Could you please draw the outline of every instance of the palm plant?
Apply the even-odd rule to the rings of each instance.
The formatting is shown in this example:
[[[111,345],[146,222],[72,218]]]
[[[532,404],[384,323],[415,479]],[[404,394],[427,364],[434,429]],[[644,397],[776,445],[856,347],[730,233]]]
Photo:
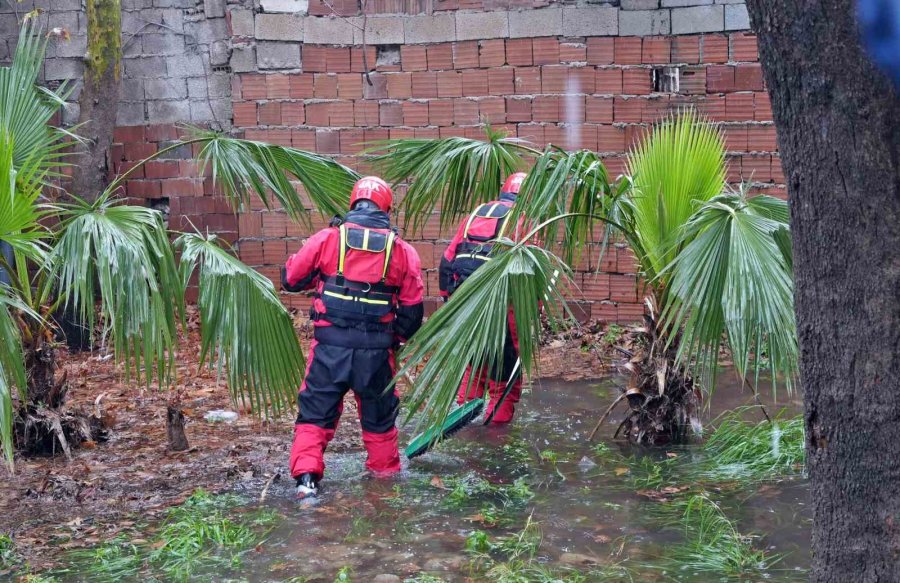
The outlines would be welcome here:
[[[564,297],[573,291],[567,269],[589,245],[622,241],[632,250],[638,263],[647,310],[642,331],[644,349],[625,364],[632,378],[616,402],[627,400],[631,410],[618,430],[635,442],[658,443],[680,438],[696,419],[703,392],[714,388],[719,354],[723,341],[731,351],[738,374],[756,389],[762,372],[769,371],[773,389],[783,379],[789,390],[796,371],[797,347],[793,314],[790,246],[786,203],[768,196],[750,197],[745,190],[731,190],[726,186],[723,138],[718,128],[688,109],[660,121],[628,155],[628,175],[612,180],[598,155],[586,150],[570,152],[551,146],[542,152],[489,131],[487,140],[400,140],[383,143],[375,161],[393,182],[411,181],[403,209],[410,215],[440,206],[450,220],[495,196],[502,176],[511,170],[531,167],[515,208],[522,223],[536,226],[517,241],[499,241],[496,259],[478,270],[408,344],[403,356],[404,372],[421,369],[410,400],[411,414],[424,407],[426,424],[440,423],[451,406],[467,363],[496,363],[502,360],[503,316],[511,305],[520,331],[522,368],[528,373],[535,362],[536,343],[527,337],[539,330],[542,307],[552,324],[567,313]],[[594,237],[597,223],[603,225],[602,236]]]
[[[67,387],[65,376],[57,374],[54,315],[62,309],[72,310],[85,325],[91,338],[110,348],[126,377],[167,387],[173,384],[179,325],[185,323],[184,292],[193,275],[198,272],[202,346],[201,363],[215,361],[236,400],[248,402],[256,413],[274,415],[289,408],[305,367],[291,318],[280,302],[271,282],[236,259],[227,245],[214,236],[198,233],[180,234],[173,245],[182,251],[178,260],[159,211],[121,204],[116,195],[132,169],[112,181],[103,193],[66,193],[60,184],[73,135],[49,123],[68,95],[65,88],[52,91],[35,84],[48,41],[31,22],[25,21],[12,66],[0,69],[0,240],[14,249],[12,263],[0,256],[0,267],[12,282],[0,286],[0,441],[11,467],[14,444],[26,449],[49,449],[57,441],[66,452],[70,442],[89,438],[99,428],[81,416],[60,411]],[[333,160],[298,150],[192,130],[186,138],[142,161],[140,165],[184,144],[200,144],[200,162],[237,211],[254,195],[270,207],[273,197],[294,220],[309,223],[310,214],[290,181],[299,180],[316,209],[329,214],[345,208],[356,174]],[[177,397],[170,402],[170,420],[178,421]]]

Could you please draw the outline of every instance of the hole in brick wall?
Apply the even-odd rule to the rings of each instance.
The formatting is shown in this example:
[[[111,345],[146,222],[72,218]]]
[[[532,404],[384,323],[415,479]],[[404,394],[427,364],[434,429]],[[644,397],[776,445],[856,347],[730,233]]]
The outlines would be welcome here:
[[[679,91],[680,79],[680,69],[677,67],[663,66],[665,67],[655,67],[652,71],[652,86],[654,92],[663,93],[676,93]]]
[[[167,197],[160,197],[162,198],[148,199],[147,206],[152,209],[161,212],[163,216],[163,220],[164,224],[168,225],[170,213],[170,199]]]
[[[376,45],[376,66],[393,66],[400,65],[400,45]]]
[[[215,73],[230,73],[232,72],[232,68],[228,65],[220,65],[218,66],[213,66],[212,68],[212,72]]]

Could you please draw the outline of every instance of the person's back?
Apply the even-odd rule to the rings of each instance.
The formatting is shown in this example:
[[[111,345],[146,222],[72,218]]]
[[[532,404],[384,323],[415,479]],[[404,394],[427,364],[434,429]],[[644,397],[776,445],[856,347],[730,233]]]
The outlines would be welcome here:
[[[445,301],[480,267],[491,260],[492,242],[504,237],[515,238],[522,226],[510,224],[516,219],[513,207],[526,174],[520,172],[510,176],[503,185],[499,199],[480,205],[462,223],[442,256],[439,269],[439,284],[440,292]],[[468,370],[461,383],[458,395],[459,403],[483,396],[486,387],[490,396],[488,415],[492,413],[499,401],[507,382],[514,373],[518,354],[518,341],[514,316],[511,309],[508,315],[508,332],[504,348],[503,362],[493,370]],[[493,415],[492,423],[506,423],[511,421],[521,393],[521,379],[517,376],[512,382],[510,392]]]
[[[368,453],[367,468],[379,475],[394,473],[400,469],[395,422],[400,405],[396,391],[385,392],[394,376],[394,348],[413,334],[420,327],[423,315],[423,288],[419,258],[413,247],[402,240],[390,226],[388,213],[393,196],[386,183],[376,177],[366,177],[357,182],[351,196],[351,211],[340,221],[310,237],[297,254],[289,258],[283,271],[282,286],[289,291],[316,290],[310,316],[314,323],[314,340],[310,347],[307,372],[298,397],[299,409],[290,461],[291,475],[298,481],[298,497],[315,495],[324,471],[323,452],[334,434],[341,413],[344,394],[352,389],[359,407],[363,441]]]

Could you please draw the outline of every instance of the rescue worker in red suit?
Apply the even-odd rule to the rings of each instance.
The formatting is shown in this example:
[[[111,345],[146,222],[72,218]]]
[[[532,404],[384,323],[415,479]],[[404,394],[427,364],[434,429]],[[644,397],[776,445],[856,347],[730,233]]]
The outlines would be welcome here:
[[[490,241],[503,237],[517,238],[522,225],[508,225],[514,214],[511,209],[515,203],[522,183],[526,177],[525,173],[520,172],[509,176],[502,187],[499,199],[479,206],[460,226],[455,236],[443,254],[439,270],[439,289],[445,301],[479,267],[490,259],[491,247]],[[459,388],[457,402],[461,404],[469,400],[482,397],[487,386],[489,398],[486,414],[490,416],[504,392],[508,380],[513,373],[518,357],[518,340],[514,316],[510,308],[508,315],[508,332],[504,347],[503,363],[490,371],[485,367],[477,371],[468,368]],[[493,416],[492,423],[501,424],[510,422],[521,395],[522,382],[520,375],[512,385],[509,393]]]
[[[418,255],[411,245],[400,239],[390,225],[389,218],[393,195],[388,185],[378,177],[364,177],[354,185],[350,199],[350,211],[341,221],[338,217],[326,228],[313,235],[296,254],[289,258],[282,272],[282,285],[287,291],[315,290],[311,318],[314,322],[314,339],[310,347],[306,376],[298,396],[299,407],[290,459],[291,475],[297,480],[297,497],[316,496],[325,469],[323,455],[336,430],[345,394],[351,389],[358,404],[364,446],[367,451],[366,467],[376,475],[388,475],[399,471],[398,433],[395,422],[400,407],[396,391],[385,392],[395,373],[394,348],[418,331],[423,317],[423,286]]]

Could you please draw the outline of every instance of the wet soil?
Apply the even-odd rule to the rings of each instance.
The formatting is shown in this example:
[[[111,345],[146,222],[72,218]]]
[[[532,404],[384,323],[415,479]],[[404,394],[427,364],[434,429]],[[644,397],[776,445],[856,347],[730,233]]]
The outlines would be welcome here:
[[[62,550],[95,544],[133,526],[135,521],[148,522],[160,516],[166,508],[181,502],[199,487],[215,492],[239,489],[259,491],[267,484],[289,482],[286,470],[293,424],[290,417],[262,423],[245,410],[235,422],[207,422],[203,416],[210,410],[234,409],[225,386],[217,381],[215,371],[198,367],[200,342],[194,313],[192,323],[184,337],[177,357],[178,381],[176,388],[187,418],[188,451],[169,452],[166,437],[166,408],[170,393],[125,382],[109,354],[102,352],[70,354],[61,349],[61,369],[67,371],[70,384],[68,407],[91,409],[99,402],[105,414],[113,419],[108,441],[75,449],[70,460],[61,455],[17,459],[14,476],[0,469],[0,531],[15,539],[17,553],[37,572],[57,565]],[[627,335],[608,334],[604,325],[590,325],[575,331],[546,334],[540,362],[540,376],[573,379],[593,379],[607,373],[617,356],[612,344],[628,341]],[[332,454],[358,454],[362,449],[357,423],[342,423],[329,449]],[[296,318],[304,348],[312,335],[302,314]],[[348,398],[345,404],[345,419],[355,419],[355,402]]]

